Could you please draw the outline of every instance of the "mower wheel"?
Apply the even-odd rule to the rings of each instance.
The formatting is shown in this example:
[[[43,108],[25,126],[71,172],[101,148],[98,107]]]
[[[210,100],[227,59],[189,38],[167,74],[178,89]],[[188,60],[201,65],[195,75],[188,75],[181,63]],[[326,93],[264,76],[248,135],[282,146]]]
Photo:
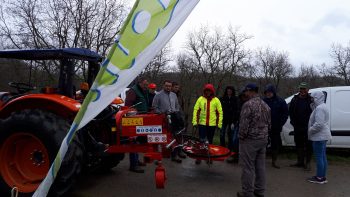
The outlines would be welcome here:
[[[0,180],[0,193],[9,196],[11,188],[16,186],[20,192],[20,196],[31,196],[45,177],[51,165],[55,158],[61,144],[70,126],[69,122],[58,116],[49,112],[33,109],[35,110],[26,110],[15,112],[9,117],[1,122],[0,129],[0,171],[1,175]],[[69,148],[57,176],[49,192],[48,196],[61,196],[70,189],[81,170],[81,166],[83,158],[83,148],[76,134]]]
[[[159,189],[163,189],[165,188],[165,184],[166,178],[165,171],[163,170],[156,170],[155,173],[156,188]]]

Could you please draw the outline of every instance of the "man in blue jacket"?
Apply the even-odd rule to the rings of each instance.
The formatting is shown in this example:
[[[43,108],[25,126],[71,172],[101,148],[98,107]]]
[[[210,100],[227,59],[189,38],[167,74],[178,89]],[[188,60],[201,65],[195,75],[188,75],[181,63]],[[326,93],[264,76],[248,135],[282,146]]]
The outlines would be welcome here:
[[[280,167],[276,163],[280,147],[282,146],[281,136],[280,134],[282,130],[283,125],[285,124],[288,118],[288,106],[285,101],[285,100],[277,96],[275,87],[271,84],[266,86],[264,93],[265,97],[264,100],[270,108],[271,110],[271,129],[269,132],[269,137],[271,145],[272,157],[272,166],[275,168],[279,169]]]

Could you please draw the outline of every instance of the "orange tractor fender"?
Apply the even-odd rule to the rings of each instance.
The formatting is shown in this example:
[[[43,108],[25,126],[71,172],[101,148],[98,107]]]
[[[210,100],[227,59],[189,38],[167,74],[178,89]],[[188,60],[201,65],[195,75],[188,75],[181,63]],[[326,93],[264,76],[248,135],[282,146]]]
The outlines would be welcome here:
[[[19,111],[27,109],[40,109],[44,110],[49,111],[62,117],[68,120],[73,120],[75,116],[79,110],[81,106],[79,102],[75,100],[65,96],[56,94],[30,94],[28,95],[21,96],[12,100],[0,108],[0,119],[5,118],[11,115],[12,112]]]

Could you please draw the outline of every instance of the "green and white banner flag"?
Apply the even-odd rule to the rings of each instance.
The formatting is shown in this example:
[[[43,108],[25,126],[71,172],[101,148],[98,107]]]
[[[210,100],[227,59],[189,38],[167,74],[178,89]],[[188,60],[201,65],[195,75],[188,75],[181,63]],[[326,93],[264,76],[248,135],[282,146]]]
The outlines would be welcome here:
[[[100,70],[74,121],[67,135],[62,142],[60,149],[46,177],[32,197],[42,197],[46,196],[56,176],[69,145],[74,136],[76,131],[86,125],[92,119],[96,116],[116,98],[141,72],[146,66],[171,38],[199,1],[200,0],[137,0],[122,29],[111,49],[106,60],[102,64]]]

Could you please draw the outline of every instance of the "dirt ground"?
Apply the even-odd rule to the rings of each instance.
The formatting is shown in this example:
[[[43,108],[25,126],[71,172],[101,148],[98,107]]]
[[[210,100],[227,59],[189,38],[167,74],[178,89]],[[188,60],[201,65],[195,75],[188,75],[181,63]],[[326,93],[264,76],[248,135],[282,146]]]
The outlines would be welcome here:
[[[167,171],[167,181],[165,189],[159,190],[155,189],[154,174],[155,165],[151,164],[145,167],[146,172],[142,174],[133,173],[128,171],[128,160],[127,157],[118,166],[108,173],[104,174],[92,174],[83,176],[67,196],[78,197],[124,197],[129,196],[162,197],[168,196],[171,197],[195,197],[199,196],[204,197],[209,197],[213,196],[218,197],[232,197],[236,196],[236,192],[240,190],[240,167],[236,164],[229,164],[225,162],[216,162],[210,167],[204,163],[198,166],[194,162],[194,160],[188,158],[184,160],[182,164],[173,163],[166,159],[164,162]],[[285,159],[280,161],[281,169],[275,169],[270,166],[270,160],[266,161],[267,171],[267,188],[265,196],[270,197],[346,197],[350,196],[350,164],[342,162],[330,162],[328,173],[328,183],[323,185],[312,184],[307,182],[306,178],[313,176],[315,172],[315,166],[314,162],[312,172],[306,172],[303,170],[290,167],[288,166],[295,161]]]

